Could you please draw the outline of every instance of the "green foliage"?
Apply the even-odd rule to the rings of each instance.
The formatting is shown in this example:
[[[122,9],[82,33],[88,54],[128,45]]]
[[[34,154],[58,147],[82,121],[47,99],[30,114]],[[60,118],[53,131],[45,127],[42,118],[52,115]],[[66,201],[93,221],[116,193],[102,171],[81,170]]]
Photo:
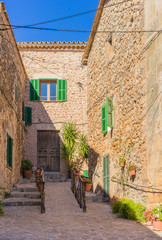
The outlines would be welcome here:
[[[23,171],[27,170],[31,170],[33,166],[30,160],[22,160],[22,167]]]
[[[123,156],[119,158],[119,159],[120,164],[122,162],[126,162],[126,160]]]
[[[85,158],[86,155],[87,157],[88,153],[88,146],[87,139],[87,135],[86,135],[83,133],[82,132],[79,136],[79,141],[78,152],[79,156]]]
[[[152,209],[153,214],[154,214],[157,219],[162,220],[162,203],[158,203],[160,204],[156,204],[158,205]]]
[[[118,213],[118,217],[119,217],[132,220],[137,220],[141,222],[145,221],[144,220],[143,212],[147,209],[140,203],[136,204],[133,200],[129,200],[125,198],[123,198],[117,201],[112,204],[112,212],[114,213]]]
[[[0,216],[3,216],[4,214],[3,206],[3,202],[1,196],[1,192],[0,194]],[[0,189],[2,189],[1,186]]]
[[[62,151],[62,155],[64,159],[68,161],[69,165],[72,166],[73,164],[74,154],[76,146],[76,141],[78,138],[78,133],[76,128],[74,124],[69,122],[63,125],[63,130],[62,134],[63,138]]]

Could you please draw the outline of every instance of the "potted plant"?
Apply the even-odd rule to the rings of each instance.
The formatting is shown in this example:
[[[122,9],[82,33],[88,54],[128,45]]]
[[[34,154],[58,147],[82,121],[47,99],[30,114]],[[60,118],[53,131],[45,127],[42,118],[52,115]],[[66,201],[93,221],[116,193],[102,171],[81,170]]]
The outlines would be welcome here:
[[[131,176],[134,176],[136,173],[136,165],[134,163],[130,163],[127,167],[128,170]]]
[[[91,180],[87,178],[83,178],[84,182],[86,183],[85,186],[85,191],[89,192],[92,186],[92,181]]]
[[[143,213],[144,214],[145,222],[146,220],[145,224],[148,226],[151,226],[153,222],[153,221],[155,218],[151,209],[148,210]]]
[[[120,167],[124,167],[125,165],[126,160],[123,156],[119,158],[119,161]]]
[[[43,191],[43,187],[44,183],[42,179],[39,179],[37,182],[37,186],[39,191],[42,192]]]
[[[157,205],[157,206],[152,209],[153,215],[154,213],[155,218],[153,222],[153,229],[157,231],[162,231],[162,203],[158,204]]]
[[[31,175],[31,170],[33,166],[30,160],[27,160],[23,159],[22,162],[22,168],[24,176],[25,177],[28,179],[30,179]]]
[[[74,171],[76,175],[75,174],[77,180],[79,177],[80,171],[78,170],[74,170]]]

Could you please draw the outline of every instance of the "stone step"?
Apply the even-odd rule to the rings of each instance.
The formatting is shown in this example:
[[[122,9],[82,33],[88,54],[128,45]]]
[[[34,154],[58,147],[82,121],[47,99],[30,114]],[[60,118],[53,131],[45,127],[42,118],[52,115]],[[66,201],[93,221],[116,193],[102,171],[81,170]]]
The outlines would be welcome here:
[[[41,195],[40,192],[26,192],[14,191],[16,192],[11,192],[11,197],[18,198],[25,198],[36,199],[40,199]]]
[[[35,199],[19,198],[7,198],[9,199],[5,199],[3,202],[5,207],[10,206],[30,206],[37,205],[41,205],[41,200],[39,199]]]
[[[38,190],[35,183],[31,183],[29,184],[20,184],[16,185],[13,187],[13,191],[24,192],[38,192]]]

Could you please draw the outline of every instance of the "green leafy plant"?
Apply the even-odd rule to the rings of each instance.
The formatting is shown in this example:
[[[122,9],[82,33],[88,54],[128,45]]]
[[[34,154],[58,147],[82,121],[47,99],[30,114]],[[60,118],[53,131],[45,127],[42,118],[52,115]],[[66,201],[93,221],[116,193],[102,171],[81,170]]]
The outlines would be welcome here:
[[[78,153],[80,157],[86,158],[88,155],[88,149],[89,151],[88,147],[88,145],[87,141],[88,143],[87,137],[88,136],[83,133],[82,132],[79,136],[79,140]]]
[[[38,186],[39,184],[43,184],[44,183],[42,179],[40,180],[38,180],[37,182]]]
[[[162,220],[162,203],[158,203],[160,204],[156,204],[158,205],[152,209],[153,214],[154,214],[156,219]]]
[[[130,163],[127,167],[127,170],[130,171],[135,170],[136,169],[136,165],[134,163]]]
[[[78,138],[78,133],[76,127],[73,123],[68,122],[63,125],[63,130],[62,134],[63,138],[62,151],[62,155],[64,159],[68,161],[70,167],[72,167],[74,163],[73,162],[74,158],[74,154],[76,147],[77,142],[76,141]]]
[[[126,161],[126,160],[123,156],[119,158],[119,162],[121,163],[125,163]]]
[[[118,213],[118,217],[119,217],[132,220],[137,220],[141,222],[145,221],[144,220],[144,218],[143,214],[146,209],[141,203],[136,203],[132,200],[129,200],[125,198],[123,198],[117,201],[112,204],[112,212],[114,213]]]
[[[4,206],[2,199],[1,192],[0,194],[0,216],[3,216],[4,214],[3,206]],[[0,190],[4,188],[0,187]]]
[[[33,166],[30,160],[24,160],[26,159],[22,160],[22,167],[23,171],[30,170],[31,170]]]
[[[83,181],[86,183],[88,183],[92,184],[92,180],[91,180],[87,178],[83,178]]]

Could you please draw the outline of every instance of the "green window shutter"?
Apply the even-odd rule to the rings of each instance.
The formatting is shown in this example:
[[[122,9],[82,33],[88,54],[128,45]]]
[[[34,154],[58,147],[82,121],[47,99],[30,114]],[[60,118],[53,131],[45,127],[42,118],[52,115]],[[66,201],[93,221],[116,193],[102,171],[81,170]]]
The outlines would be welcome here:
[[[83,175],[88,178],[89,177],[88,170],[83,170]]]
[[[30,82],[30,100],[33,101],[41,99],[40,98],[40,80],[38,79],[31,79]]]
[[[12,154],[13,142],[12,137],[11,139],[7,133],[7,165],[12,168]]]
[[[67,99],[67,84],[65,79],[57,79],[57,101],[66,101]]]
[[[16,96],[18,96],[17,93],[17,84],[15,82],[15,101],[17,102],[18,97]]]
[[[112,99],[108,98],[106,98],[106,103],[108,111],[107,113],[108,115],[108,121],[107,126],[111,127],[112,129],[113,125],[113,103]]]
[[[9,167],[9,135],[7,133],[7,164]]]
[[[107,131],[107,105],[103,105],[105,106],[102,106],[102,133],[106,133]]]
[[[13,141],[10,137],[9,142],[9,167],[13,168],[12,167],[12,149],[13,145]]]
[[[25,107],[25,124],[27,125],[31,125],[32,123],[32,108],[30,107]]]
[[[25,109],[24,100],[22,103],[22,120],[25,121]]]

